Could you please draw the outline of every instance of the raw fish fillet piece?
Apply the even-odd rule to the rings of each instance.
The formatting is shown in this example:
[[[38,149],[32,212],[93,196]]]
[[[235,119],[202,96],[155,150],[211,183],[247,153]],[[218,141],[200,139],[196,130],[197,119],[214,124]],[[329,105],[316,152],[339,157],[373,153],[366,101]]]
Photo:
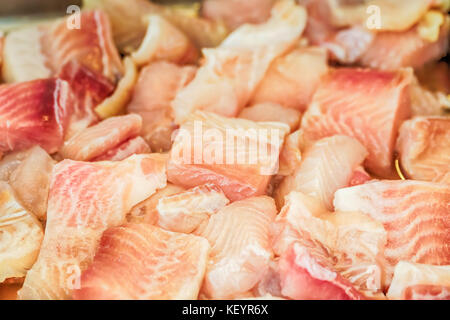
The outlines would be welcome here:
[[[440,29],[438,39],[433,42],[422,38],[419,33],[419,27],[415,27],[407,31],[401,33],[393,32],[382,32],[377,34],[368,49],[359,59],[359,63],[365,67],[376,68],[386,70],[394,70],[405,67],[409,67],[418,68],[423,66],[429,62],[438,60],[447,54],[449,43],[450,18],[442,24]]]
[[[127,214],[133,206],[151,196],[157,189],[162,188],[166,185],[165,165],[165,158],[157,154],[150,155],[136,155],[120,162],[106,162],[90,163],[65,160],[55,165],[50,190],[44,239],[37,261],[28,273],[23,287],[19,293],[19,299],[66,299],[70,297],[73,289],[79,288],[79,277],[92,261],[102,234],[106,229],[123,224]]]
[[[302,130],[299,129],[286,137],[283,147],[280,154],[279,163],[279,169],[277,174],[280,176],[288,176],[294,173],[296,169],[300,166],[302,158],[302,151],[305,147],[305,143]]]
[[[231,119],[200,111],[195,111],[181,127],[175,139],[170,155],[168,167],[168,181],[186,188],[190,188],[204,184],[213,184],[221,188],[229,200],[234,201],[265,194],[271,177],[277,170],[279,154],[282,147],[284,137],[289,131],[289,126],[276,122],[257,122],[241,119]]]
[[[139,137],[132,138],[126,141],[114,148],[109,150],[102,155],[98,157],[93,159],[92,161],[120,161],[125,159],[132,155],[137,154],[146,154],[151,153],[151,149],[142,137],[138,136]]]
[[[69,61],[61,70],[58,75],[59,78],[68,81],[76,99],[74,110],[70,117],[70,123],[65,138],[67,140],[80,131],[99,121],[99,118],[93,109],[114,92],[115,86],[111,81],[101,74],[92,70],[76,61]]]
[[[285,108],[277,103],[262,103],[251,106],[243,109],[240,113],[238,117],[244,119],[260,122],[267,122],[274,121],[284,123],[288,125],[292,131],[298,128],[301,118],[301,113],[297,110]]]
[[[148,23],[147,32],[140,46],[131,56],[135,63],[139,66],[145,65],[153,61],[162,60],[180,64],[189,63],[194,63],[198,57],[198,50],[193,44],[187,36],[165,19],[158,15],[151,15],[146,19]]]
[[[99,73],[114,82],[122,75],[122,65],[118,52],[114,45],[111,33],[111,29],[107,15],[101,11],[83,11],[79,17],[79,29],[76,25],[76,17],[69,17],[52,23],[35,26],[9,33],[5,40],[3,76],[7,82],[21,82],[58,75],[63,67],[69,62],[76,61],[90,69]]]
[[[69,159],[81,161],[86,161],[91,160],[104,154],[110,150],[116,148],[129,139],[137,136],[141,130],[142,120],[139,115],[131,114],[109,118],[78,133],[65,143],[60,152],[60,153],[65,159]]]
[[[348,184],[349,187],[360,185],[372,180],[372,177],[367,173],[363,167],[364,166],[358,166],[353,172]]]
[[[420,264],[402,261],[396,265],[392,282],[387,295],[389,299],[404,300],[450,300],[450,266],[439,266]]]
[[[27,149],[35,145],[39,145],[50,154],[56,152],[62,143],[71,112],[74,106],[74,102],[69,85],[66,81],[55,79],[43,79],[15,84],[8,84],[0,85],[0,152],[4,152]]]
[[[337,134],[341,134],[356,138],[364,145],[369,153],[365,166],[370,172],[383,177],[391,177],[394,173],[393,165],[394,159],[394,151],[398,130],[402,122],[410,116],[410,102],[409,87],[412,77],[410,70],[394,72],[363,69],[341,68],[332,72],[321,83],[315,94],[312,102],[307,112],[302,119],[302,129],[307,140],[314,140]]]
[[[298,192],[292,192],[286,198],[286,203],[271,228],[271,238],[274,251],[278,256],[283,256],[292,244],[301,239],[306,238],[315,241],[326,249],[333,264],[333,268],[354,285],[360,291],[369,296],[373,296],[382,292],[383,273],[381,268],[382,254],[386,240],[386,233],[382,224],[359,212],[329,212],[318,200]]]
[[[210,261],[207,268],[202,291],[208,297],[214,299],[220,299],[233,298],[243,294],[254,287],[262,278],[269,265],[272,254],[269,237],[269,228],[277,212],[273,199],[266,196],[250,198],[230,204],[211,217],[208,222],[199,227],[195,234],[207,238],[211,245]]]
[[[38,146],[36,146],[26,151],[26,155],[24,159],[20,161],[17,166],[11,174],[9,178],[10,185],[14,192],[17,199],[26,210],[34,214],[39,220],[45,220],[46,216],[48,196],[52,172],[55,162],[43,149]]]
[[[415,117],[402,125],[397,143],[397,150],[399,154],[402,168],[408,177],[415,180],[423,180],[450,184],[450,118],[446,117]]]
[[[192,235],[169,232],[148,224],[131,224],[110,228],[104,232],[93,262],[81,276],[81,288],[74,291],[73,298],[88,300],[107,299],[120,300],[157,300],[176,300],[197,299],[207,265],[210,246],[206,239]]]
[[[333,265],[333,260],[326,249],[318,243],[309,239],[303,239],[292,244],[286,252],[281,258],[280,262],[281,292],[283,296],[298,300],[361,300],[365,298],[351,283],[340,275]]]
[[[282,206],[284,202],[284,197],[292,191],[300,191],[308,195],[316,198],[326,207],[331,210],[334,193],[339,189],[348,186],[349,183],[356,168],[362,164],[367,155],[366,149],[355,139],[345,136],[336,135],[331,137],[325,138],[318,141],[305,150],[302,156],[302,160],[300,166],[296,168],[293,174],[286,177],[275,192],[275,197],[279,206]]]
[[[234,118],[248,103],[256,88],[263,78],[270,65],[277,57],[282,55],[290,49],[300,37],[306,23],[306,11],[291,0],[282,0],[273,7],[270,19],[265,23],[257,25],[244,25],[237,29],[224,40],[219,47],[212,49],[203,49],[205,60],[192,82],[179,92],[172,103],[176,123],[181,124],[193,110],[199,109]]]
[[[252,104],[267,102],[277,103],[285,107],[305,111],[310,102],[315,91],[322,77],[328,72],[327,57],[327,53],[325,49],[317,47],[307,47],[295,49],[283,56],[277,58],[271,65],[251,100]]]
[[[143,120],[141,134],[145,140],[149,143],[151,149],[157,152],[169,151],[172,143],[171,136],[176,127],[173,121],[173,117],[170,103],[175,97],[178,91],[184,87],[194,78],[197,68],[193,66],[179,66],[172,63],[162,61],[152,63],[142,69],[140,73],[138,81],[135,87],[131,101],[127,107],[128,112],[139,114]]]
[[[153,225],[157,225],[158,221],[158,212],[156,208],[160,199],[169,196],[185,191],[185,189],[181,187],[174,185],[170,183],[167,183],[167,186],[161,189],[156,191],[152,196],[140,203],[135,206],[130,212],[127,218],[128,222],[135,223],[145,223]]]
[[[334,204],[337,211],[358,211],[366,214],[383,225],[387,233],[387,242],[383,253],[386,259],[385,271],[388,276],[386,280],[390,280],[395,266],[398,262],[403,260],[411,262],[436,265],[450,265],[450,248],[448,244],[450,240],[450,209],[448,205],[450,201],[450,185],[417,181],[377,181],[358,186],[338,190],[335,195]]]
[[[156,208],[158,212],[158,225],[164,229],[175,232],[187,233],[191,233],[212,215],[228,204],[229,201],[220,189],[216,186],[207,184],[196,187],[183,192],[161,198],[158,203]]]
[[[273,0],[248,0],[243,2],[238,0],[206,0],[202,5],[202,9],[201,13],[204,17],[212,20],[223,21],[228,28],[235,29],[244,24],[249,23],[264,23],[270,16],[271,9],[275,1]]]
[[[0,182],[0,233],[1,237],[0,248],[0,284],[9,278],[20,277],[26,276],[27,270],[31,268],[37,257],[44,234],[41,224],[34,216],[23,208],[17,201],[10,186],[4,182]]]

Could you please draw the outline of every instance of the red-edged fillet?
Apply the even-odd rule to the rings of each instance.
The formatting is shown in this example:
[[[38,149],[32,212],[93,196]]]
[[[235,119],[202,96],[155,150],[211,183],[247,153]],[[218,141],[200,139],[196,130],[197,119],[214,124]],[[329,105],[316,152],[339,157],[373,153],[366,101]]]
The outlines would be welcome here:
[[[63,141],[70,114],[74,106],[74,102],[68,82],[57,79],[45,79],[15,84],[6,84],[0,86],[0,152],[6,152],[16,150],[23,150],[38,144],[49,153],[55,153],[63,142]]]

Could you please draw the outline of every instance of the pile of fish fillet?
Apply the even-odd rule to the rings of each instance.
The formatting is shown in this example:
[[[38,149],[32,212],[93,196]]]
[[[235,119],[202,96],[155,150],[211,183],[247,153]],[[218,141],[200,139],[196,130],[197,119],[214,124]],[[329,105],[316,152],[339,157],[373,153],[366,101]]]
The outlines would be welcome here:
[[[204,0],[200,6],[161,5],[144,0],[85,0],[81,13],[45,23],[26,26],[0,35],[1,84],[0,89],[0,299],[308,299],[316,300],[365,299],[450,299],[450,69],[443,57],[448,55],[450,27],[449,0],[374,0],[364,1],[314,0]],[[249,161],[207,161],[206,155],[223,153],[241,156]],[[204,132],[216,133],[192,140],[200,124]],[[245,147],[229,142],[244,138],[238,132],[244,132]],[[266,132],[266,136],[245,135],[249,132]],[[248,147],[258,143],[260,153]]]

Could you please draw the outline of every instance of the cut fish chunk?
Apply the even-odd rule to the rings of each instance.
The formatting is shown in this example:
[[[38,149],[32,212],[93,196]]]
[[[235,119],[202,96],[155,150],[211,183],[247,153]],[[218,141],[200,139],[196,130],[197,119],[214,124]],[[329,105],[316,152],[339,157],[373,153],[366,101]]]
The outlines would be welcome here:
[[[361,293],[352,286],[350,282],[341,276],[333,267],[333,262],[326,249],[316,242],[309,240],[305,240],[293,243],[283,256],[280,261],[281,291],[283,295],[292,299],[303,300],[361,300],[366,298]]]
[[[288,176],[294,173],[295,170],[300,166],[302,158],[302,151],[305,147],[305,143],[302,130],[300,128],[286,137],[282,150],[280,154],[279,163],[279,167],[278,176]]]
[[[136,155],[120,162],[106,162],[90,163],[65,160],[55,165],[50,189],[45,234],[41,249],[37,260],[27,275],[23,287],[19,292],[19,299],[66,299],[70,297],[73,289],[79,288],[79,277],[92,261],[101,236],[106,229],[123,224],[127,214],[133,206],[152,195],[159,188],[163,188],[166,184],[165,167],[165,158],[157,154],[151,155]]]
[[[356,138],[365,146],[369,153],[365,165],[372,173],[384,177],[393,176],[394,149],[398,130],[402,122],[410,116],[410,102],[409,87],[412,77],[409,71],[390,72],[365,69],[351,69],[344,68],[333,71],[320,85],[307,112],[302,119],[302,129],[307,140],[315,140],[327,136],[342,134]]]
[[[397,150],[400,156],[401,164],[403,169],[408,177],[412,179],[445,183],[450,185],[450,118],[446,117],[417,117],[406,122],[402,125],[397,143]]]
[[[229,201],[220,189],[213,185],[202,185],[186,191],[173,195],[161,198],[158,203],[157,208],[159,218],[158,225],[163,228],[170,231],[185,233],[191,233],[212,215],[228,204]]]
[[[362,166],[358,166],[353,172],[348,184],[349,187],[363,184],[373,179],[371,177]]]
[[[420,264],[403,261],[400,261],[395,268],[393,280],[387,294],[389,299],[414,300],[450,300],[450,266],[437,266]]]
[[[284,197],[292,191],[300,191],[306,194],[314,197],[321,201],[322,205],[332,210],[332,204],[334,193],[339,189],[348,186],[355,169],[362,164],[367,155],[366,149],[355,139],[345,136],[333,136],[317,141],[304,152],[300,166],[295,171],[292,175],[286,177],[281,184],[275,191],[275,197],[279,206],[282,206],[284,202]]]
[[[79,16],[80,28],[76,28],[67,18],[50,24],[41,25],[9,33],[6,38],[5,42],[3,76],[9,82],[20,82],[49,77],[60,73],[61,69],[70,61],[77,61],[88,68],[101,74],[112,81],[121,76],[122,67],[119,55],[113,43],[109,21],[107,15],[100,11],[85,11]]]
[[[383,273],[381,268],[382,254],[386,240],[386,233],[382,224],[359,212],[338,212],[332,213],[326,210],[318,200],[298,192],[292,192],[286,198],[286,204],[277,217],[271,231],[273,247],[276,254],[283,256],[291,245],[300,239],[310,239],[327,250],[330,261],[333,261],[333,268],[354,285],[360,291],[371,296],[381,293],[383,288]]]
[[[416,181],[376,181],[353,187],[338,190],[335,195],[334,205],[337,210],[344,211],[356,211],[363,212],[382,224],[387,232],[387,241],[384,251],[386,262],[385,270],[388,276],[389,282],[395,266],[401,260],[418,263],[437,265],[450,265],[450,248],[448,244],[450,240],[450,227],[449,223],[450,209],[448,205],[450,200],[450,185]]]
[[[246,23],[263,23],[269,18],[271,9],[275,1],[273,0],[248,0],[244,2],[237,0],[207,0],[203,2],[201,14],[205,17],[212,20],[223,21],[229,29],[234,29]]]
[[[246,106],[273,60],[290,49],[299,38],[306,24],[306,11],[291,0],[282,0],[273,7],[271,17],[266,23],[258,25],[244,25],[237,29],[225,39],[219,47],[214,49],[203,49],[205,61],[190,84],[180,91],[172,103],[176,123],[181,124],[192,111],[199,109],[216,113],[224,116],[235,117]]]
[[[26,156],[11,174],[9,178],[9,182],[17,198],[27,211],[32,212],[35,216],[41,220],[45,220],[46,216],[48,196],[52,171],[55,162],[43,149],[38,146],[36,146],[27,151]]]
[[[137,65],[140,66],[144,65],[156,60],[164,60],[176,63],[194,63],[198,57],[198,52],[196,48],[191,42],[188,37],[170,23],[163,18],[157,15],[151,15],[146,19],[148,24],[147,32],[138,50],[132,53],[132,58]]]
[[[132,223],[145,223],[153,225],[156,225],[158,221],[158,212],[156,208],[160,199],[169,196],[183,192],[185,189],[181,187],[174,185],[170,183],[167,183],[167,186],[159,190],[149,198],[138,204],[131,210],[127,220]]]
[[[106,98],[112,94],[115,87],[113,83],[101,74],[86,67],[75,61],[71,61],[64,66],[58,75],[60,79],[66,80],[69,84],[75,96],[76,102],[73,112],[70,117],[70,122],[64,139],[67,140],[80,131],[99,121],[98,115],[94,112],[94,108]]]
[[[73,299],[140,299],[144,300],[169,299],[196,299],[198,295],[206,268],[210,246],[207,240],[197,236],[168,232],[157,227],[145,224],[127,224],[123,226],[111,228],[105,231],[101,239],[100,244],[92,264],[81,276],[81,288],[74,291]]]
[[[424,66],[427,62],[438,60],[447,54],[449,43],[450,19],[446,19],[438,31],[438,37],[436,41],[431,41],[424,39],[420,35],[418,26],[402,33],[392,32],[382,32],[377,34],[369,47],[360,58],[359,63],[366,67],[388,70],[393,70],[405,67],[409,67],[418,68]]]
[[[260,103],[243,109],[240,113],[238,117],[244,119],[246,119],[259,122],[264,121],[268,122],[273,121],[281,122],[286,124],[290,126],[291,131],[295,130],[299,125],[301,117],[301,113],[297,110],[284,108],[280,105],[273,103]]]
[[[277,212],[273,199],[266,196],[250,198],[230,204],[211,217],[208,222],[200,227],[195,233],[208,239],[212,247],[211,254],[202,290],[207,297],[214,299],[232,298],[241,295],[254,287],[262,278],[269,265],[272,254],[269,238],[269,227]]]
[[[4,182],[0,182],[0,276],[0,283],[4,282],[7,278],[22,277],[26,275],[28,269],[30,269],[37,257],[44,234],[41,224],[32,214],[28,212],[18,203],[13,194],[13,191],[8,184]]]
[[[141,130],[142,120],[139,115],[127,115],[123,116],[114,117],[104,120],[98,124],[91,127],[80,132],[65,143],[60,153],[64,158],[69,159],[83,161],[91,160],[104,154],[108,151],[117,147],[129,139],[137,136]]]
[[[57,79],[45,79],[15,84],[6,84],[0,86],[0,152],[4,152],[27,149],[35,145],[39,145],[49,153],[55,153],[62,144],[70,113],[73,109],[74,105],[69,84],[65,81]]]
[[[327,58],[327,53],[325,49],[317,47],[308,47],[304,48],[299,48],[292,51],[284,56],[277,58],[271,65],[251,100],[252,104],[267,102],[277,103],[285,107],[296,109],[302,111],[306,110],[321,79],[328,71]]]
[[[152,153],[150,148],[143,138],[138,136],[139,137],[129,139],[118,146],[114,148],[109,150],[102,155],[98,157],[93,159],[92,161],[120,161],[125,159],[132,155],[137,154],[141,154]]]
[[[168,166],[168,181],[186,188],[191,188],[203,184],[213,184],[221,188],[227,197],[232,201],[243,199],[253,196],[262,195],[266,192],[271,176],[278,171],[277,164],[284,137],[289,131],[289,126],[276,122],[254,122],[242,119],[232,119],[221,117],[212,113],[195,111],[181,127],[175,139],[170,155],[170,160]]]
[[[195,75],[197,68],[193,66],[180,66],[167,62],[162,61],[152,63],[142,69],[140,73],[138,81],[134,89],[132,99],[127,108],[129,113],[135,113],[140,115],[143,120],[141,134],[145,140],[149,143],[151,149],[157,152],[169,151],[172,143],[171,136],[176,127],[173,121],[173,117],[170,104],[178,92],[192,80]]]

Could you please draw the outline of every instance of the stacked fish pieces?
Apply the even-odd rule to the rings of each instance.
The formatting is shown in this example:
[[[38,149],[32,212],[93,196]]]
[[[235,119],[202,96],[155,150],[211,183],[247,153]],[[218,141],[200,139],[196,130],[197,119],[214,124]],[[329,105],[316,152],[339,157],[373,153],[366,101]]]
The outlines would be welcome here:
[[[20,288],[15,295],[21,299],[238,299],[269,297],[285,299],[450,299],[450,116],[450,68],[438,60],[448,53],[450,22],[445,1],[410,1],[370,0],[351,4],[333,0],[260,0],[256,1],[206,0],[196,15],[142,0],[87,0],[79,18],[80,28],[68,28],[69,18],[0,34],[0,62],[3,82],[0,86],[0,232],[6,236],[0,238],[0,295],[11,283]],[[388,14],[367,13],[368,5]]]

